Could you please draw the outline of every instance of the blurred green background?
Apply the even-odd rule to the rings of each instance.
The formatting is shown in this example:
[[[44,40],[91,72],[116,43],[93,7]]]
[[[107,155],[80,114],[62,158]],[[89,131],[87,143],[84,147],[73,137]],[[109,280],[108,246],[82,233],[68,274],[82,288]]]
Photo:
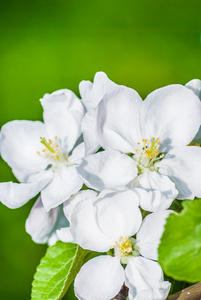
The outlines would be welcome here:
[[[184,84],[194,78],[201,78],[201,20],[200,16],[201,6],[200,0],[183,1],[113,0],[59,0],[9,1],[1,1],[0,18],[0,80],[1,88],[0,95],[1,111],[0,125],[15,119],[42,120],[42,110],[38,100],[47,92],[52,92],[58,89],[67,88],[78,94],[78,85],[81,80],[86,79],[93,80],[94,74],[98,71],[104,71],[111,79],[117,83],[126,85],[136,89],[143,98],[154,89],[168,84],[177,83]],[[25,206],[16,210],[12,210],[0,204],[1,236],[1,285],[0,298],[8,300],[25,300],[30,299],[31,282],[37,265],[45,252],[46,246],[34,244],[24,228],[26,218],[34,202],[33,199]],[[7,181],[14,180],[12,173],[6,163],[0,160],[0,181]]]

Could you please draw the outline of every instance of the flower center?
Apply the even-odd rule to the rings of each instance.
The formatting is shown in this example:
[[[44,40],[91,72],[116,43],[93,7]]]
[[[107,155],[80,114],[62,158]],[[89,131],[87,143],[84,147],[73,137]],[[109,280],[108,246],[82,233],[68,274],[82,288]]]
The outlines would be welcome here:
[[[138,175],[142,174],[145,169],[145,168],[149,168],[152,171],[156,171],[159,169],[158,168],[154,166],[155,162],[163,158],[164,156],[164,154],[160,154],[159,147],[160,149],[160,140],[159,138],[155,139],[154,136],[151,140],[151,141],[148,139],[142,139],[142,143],[137,143],[138,147],[138,148],[134,150],[134,153],[133,158],[138,164]]]
[[[51,159],[57,166],[63,164],[67,165],[67,166],[71,165],[69,161],[68,154],[64,155],[61,149],[61,147],[58,139],[56,135],[54,138],[54,140],[49,139],[48,142],[45,137],[40,137],[41,141],[40,141],[45,147],[41,152],[37,151],[37,154],[43,156],[43,157]]]
[[[121,237],[119,239],[112,248],[114,248],[114,255],[120,257],[121,263],[123,264],[127,264],[128,262],[128,257],[131,256],[138,256],[140,255],[138,250],[137,249],[136,245],[135,247],[136,242],[135,238]]]

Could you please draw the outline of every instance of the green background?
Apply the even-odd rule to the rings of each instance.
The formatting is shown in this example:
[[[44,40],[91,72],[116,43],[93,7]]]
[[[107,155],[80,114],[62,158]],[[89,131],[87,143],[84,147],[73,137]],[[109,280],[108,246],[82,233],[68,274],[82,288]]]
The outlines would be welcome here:
[[[91,1],[87,0],[59,0],[9,1],[1,2],[0,19],[0,104],[0,125],[15,119],[42,120],[42,110],[38,100],[47,92],[52,92],[58,89],[67,88],[78,94],[78,85],[81,80],[86,79],[93,80],[94,74],[98,71],[103,71],[116,83],[123,84],[136,89],[143,98],[153,90],[162,86],[174,83],[184,84],[194,78],[201,78],[201,20],[200,16],[201,4],[200,0],[183,1],[114,0]],[[12,210],[0,204],[1,240],[1,287],[0,297],[7,300],[16,299],[25,300],[30,299],[31,283],[35,269],[44,253],[46,246],[36,245],[25,231],[24,223],[34,202],[33,199],[25,206],[16,210]],[[12,173],[6,163],[0,160],[0,181],[8,181],[13,180]]]

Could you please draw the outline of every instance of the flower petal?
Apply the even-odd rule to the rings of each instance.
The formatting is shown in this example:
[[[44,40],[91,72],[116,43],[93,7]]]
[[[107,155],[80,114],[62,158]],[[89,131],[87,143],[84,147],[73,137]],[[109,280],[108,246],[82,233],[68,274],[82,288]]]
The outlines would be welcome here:
[[[30,183],[16,183],[10,182],[0,183],[0,201],[5,205],[8,207],[13,209],[18,208],[22,206],[38,194],[41,190],[47,186],[51,179],[47,177],[40,179]]]
[[[162,300],[166,299],[170,289],[170,283],[167,281],[163,281],[163,274],[162,270],[160,266],[157,262],[149,260],[145,258],[141,257],[131,257],[125,270],[126,280],[126,285],[128,286],[130,295],[129,294],[129,299],[142,300],[146,299],[153,300]]]
[[[29,182],[29,178],[30,176],[15,169],[12,169],[12,172],[17,180],[22,183],[24,183]]]
[[[187,83],[186,84],[185,86],[194,92],[200,99],[201,101],[201,80],[197,79],[194,79],[192,80]]]
[[[201,80],[197,79],[194,79],[192,80],[185,85],[185,86],[193,91],[199,98],[201,101]],[[199,129],[199,130],[194,139],[193,140],[194,143],[200,143],[201,145],[201,125]]]
[[[158,163],[160,173],[165,175],[169,177],[172,182],[174,182],[176,187],[179,192],[178,199],[194,199],[194,197],[201,198],[201,186],[200,182],[201,174],[201,148],[196,146],[187,146],[189,147],[184,147],[176,149],[171,150],[160,163]]]
[[[138,177],[134,182],[133,180],[132,186],[135,188],[141,188],[146,190],[146,191],[150,193],[145,197],[141,197],[140,204],[140,205],[144,210],[152,212],[163,209],[165,209],[169,208],[174,199],[178,196],[178,191],[176,190],[174,182],[169,179],[168,176],[165,176],[155,171],[151,171],[147,169],[140,175]]]
[[[134,153],[137,144],[141,139],[140,129],[139,124],[139,112],[142,102],[142,100],[135,90],[122,86],[106,94],[106,95],[101,102],[97,108],[97,125],[100,142],[101,146],[105,149],[112,149],[121,151],[127,153]]]
[[[197,96],[192,91],[185,87],[180,85],[171,85],[156,90],[147,96],[147,97],[144,101],[140,111],[140,122],[143,138],[151,139],[152,138],[160,138],[160,152],[166,152],[175,147],[179,147],[188,145],[196,135],[201,124],[201,104]]]
[[[88,187],[93,188],[97,190],[101,190],[109,188],[114,189],[123,187],[137,175],[137,169],[136,164],[133,159],[126,155],[122,154],[117,151],[109,150],[107,151],[103,151],[93,155],[87,156],[77,168],[78,171],[84,182]]]
[[[58,237],[58,239],[65,243],[76,243],[75,240],[74,240],[70,230],[70,227],[64,227],[66,228],[62,228],[56,231],[56,233]]]
[[[71,196],[68,200],[64,202],[63,206],[63,210],[66,217],[70,222],[70,217],[75,207],[79,202],[84,201],[89,198],[93,198],[97,196],[97,193],[95,191],[89,190],[83,190]]]
[[[106,236],[100,229],[98,226],[97,221],[96,213],[93,204],[94,201],[96,201],[96,197],[92,198],[89,198],[77,204],[72,213],[70,222],[71,232],[76,243],[80,245],[82,248],[94,251],[101,252],[106,252],[111,248],[113,241]]]
[[[94,82],[92,83],[89,81],[81,81],[79,85],[79,88],[83,103],[87,109],[88,110],[95,108],[99,103],[102,99],[105,94],[112,89],[118,86],[118,85],[111,81],[104,72],[97,72],[94,78]]]
[[[85,155],[85,145],[83,141],[82,144],[81,142],[78,146],[77,145],[74,149],[71,156],[69,157],[69,161],[70,160],[72,164],[79,164],[81,160]]]
[[[47,211],[61,204],[65,201],[73,194],[77,192],[81,188],[83,183],[81,179],[76,170],[75,166],[70,166],[68,167],[64,167],[60,169],[55,171],[53,180],[51,182],[46,188],[42,190],[41,195],[43,204],[46,210]]]
[[[100,147],[99,138],[97,132],[97,110],[93,109],[90,109],[90,111],[86,113],[82,123],[82,131],[84,140],[86,147],[86,155],[88,155],[96,152]]]
[[[149,259],[156,260],[158,259],[158,251],[157,251],[159,243],[160,243],[160,239],[164,230],[164,226],[166,222],[166,218],[174,211],[163,210],[154,213],[152,213],[145,217],[145,218],[142,223],[141,227],[136,236],[137,242],[136,246],[138,247],[140,254],[144,257]]]
[[[65,89],[56,91],[51,94],[45,94],[42,100],[40,100],[44,110],[43,116],[49,137],[53,139],[56,135],[60,140],[63,148],[67,145],[69,151],[72,149],[76,141],[81,133],[81,122],[83,118],[84,114],[84,110],[83,106],[81,102],[78,98],[72,91]]]
[[[44,170],[47,166],[47,161],[41,156],[36,153],[42,150],[43,146],[40,142],[40,136],[46,136],[45,128],[43,123],[38,121],[33,122],[31,121],[11,121],[4,125],[1,130],[1,154],[3,159],[8,163],[10,167],[24,174],[32,174]]]
[[[54,227],[50,237],[48,241],[48,245],[51,246],[55,244],[60,239],[57,233],[64,228],[69,228],[70,225],[68,221],[64,215],[62,205],[60,205],[59,208],[59,213],[55,227]],[[74,241],[73,240],[72,235],[69,234],[69,238],[68,242]]]
[[[107,256],[99,256],[92,259],[83,265],[80,271],[77,275],[75,279],[74,287],[75,291],[75,294],[78,299],[87,300],[109,300],[116,296],[120,290],[123,284],[125,279],[124,274],[124,270],[117,258],[106,255]]]
[[[113,240],[113,245],[115,245],[115,242],[119,240],[120,237],[130,237],[135,234],[138,230],[140,226],[142,221],[142,217],[141,213],[139,209],[139,198],[138,194],[130,190],[126,190],[124,191],[110,193],[104,196],[104,198],[99,198],[94,204],[95,209],[96,207],[97,221],[99,226],[103,233],[108,236]]]
[[[39,197],[33,207],[26,221],[26,230],[31,236],[33,241],[37,243],[42,243],[40,244],[46,243],[51,235],[53,229],[56,223],[58,217],[59,211],[59,207],[53,209],[48,212],[44,209],[41,199],[41,197]]]

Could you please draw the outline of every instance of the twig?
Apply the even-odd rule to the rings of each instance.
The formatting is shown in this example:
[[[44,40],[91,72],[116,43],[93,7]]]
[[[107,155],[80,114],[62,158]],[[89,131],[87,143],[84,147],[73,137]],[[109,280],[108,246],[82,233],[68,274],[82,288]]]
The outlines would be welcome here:
[[[126,299],[128,295],[128,288],[124,285],[123,285],[118,295],[113,298],[113,300],[126,300]]]
[[[201,282],[200,282],[184,289],[174,294],[169,296],[166,300],[201,300]],[[126,299],[128,295],[128,289],[124,284],[118,295],[114,298],[111,300],[126,300]]]
[[[185,289],[174,294],[169,296],[167,299],[168,300],[201,300],[201,282],[199,283],[198,283],[186,288]]]

